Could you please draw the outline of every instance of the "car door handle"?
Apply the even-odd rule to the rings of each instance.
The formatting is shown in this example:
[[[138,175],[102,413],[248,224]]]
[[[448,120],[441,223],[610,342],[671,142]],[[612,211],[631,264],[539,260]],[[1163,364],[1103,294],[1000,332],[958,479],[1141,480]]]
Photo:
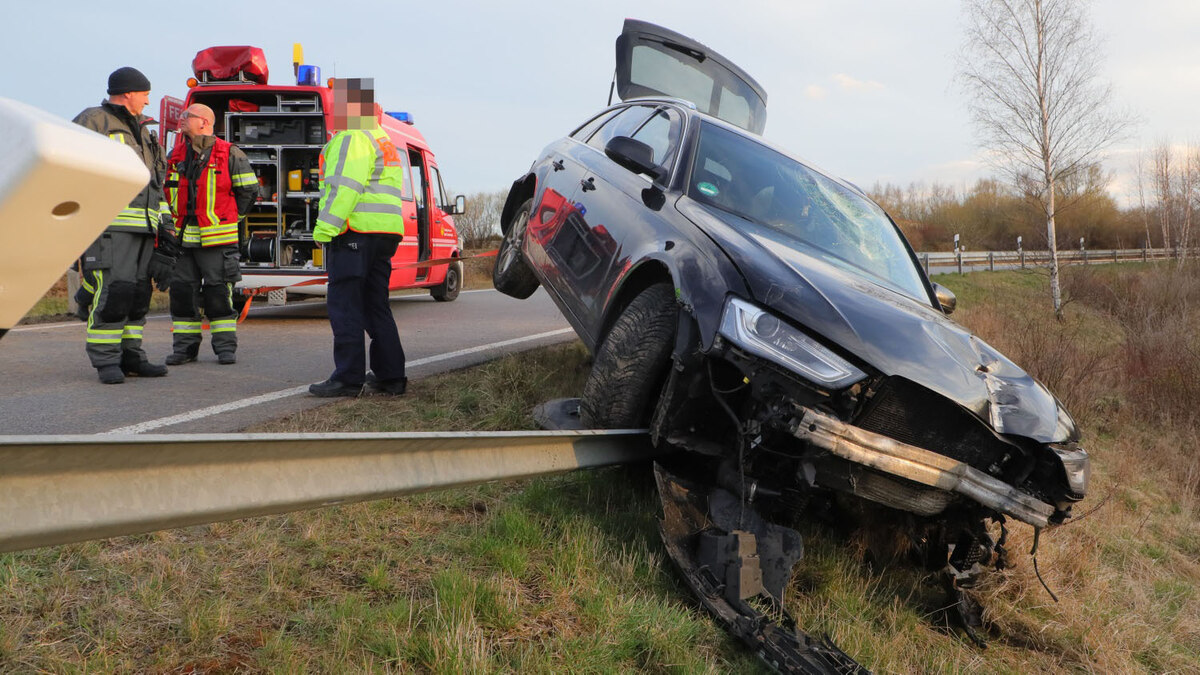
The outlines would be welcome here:
[[[583,191],[586,192],[590,190],[595,190],[594,177],[587,177],[589,178],[580,181],[581,186]]]
[[[563,160],[556,160],[552,162],[552,167],[554,172],[560,171],[565,169]]]

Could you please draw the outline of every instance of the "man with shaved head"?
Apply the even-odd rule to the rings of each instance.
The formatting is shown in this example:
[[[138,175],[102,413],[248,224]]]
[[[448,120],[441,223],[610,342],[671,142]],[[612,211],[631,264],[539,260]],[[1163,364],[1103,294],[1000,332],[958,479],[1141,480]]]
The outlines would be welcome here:
[[[173,350],[166,360],[167,365],[180,365],[197,359],[202,338],[202,315],[208,318],[211,334],[210,343],[220,365],[236,363],[236,313],[232,300],[233,286],[241,277],[239,267],[239,223],[257,197],[258,182],[248,159],[240,149],[214,135],[215,116],[213,110],[204,104],[194,103],[184,111],[180,123],[181,139],[169,156],[166,192],[179,236],[179,253],[169,285],[170,309],[173,325]]]

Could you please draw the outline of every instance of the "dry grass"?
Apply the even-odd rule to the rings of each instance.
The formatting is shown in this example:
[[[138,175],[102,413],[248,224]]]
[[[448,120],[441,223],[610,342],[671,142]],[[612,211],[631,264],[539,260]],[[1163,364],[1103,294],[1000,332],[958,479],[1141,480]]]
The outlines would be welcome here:
[[[620,469],[303,512],[0,556],[0,671],[271,672],[753,672],[760,667],[697,607],[666,561],[655,530],[657,503],[652,491]],[[827,634],[877,673],[950,672],[1200,672],[1200,451],[1200,433],[1179,389],[1148,383],[1186,362],[1136,358],[1143,336],[1164,350],[1190,353],[1193,304],[1186,294],[1153,310],[1174,321],[1132,322],[1128,305],[1194,282],[1185,279],[1133,280],[1099,266],[1070,279],[1067,322],[1053,321],[1042,276],[1014,272],[942,278],[961,298],[959,320],[1051,385],[1075,413],[1095,462],[1091,493],[1073,522],[1042,535],[1037,566],[1061,602],[1052,601],[1033,573],[1030,528],[1013,526],[1009,541],[1011,568],[990,574],[981,589],[990,647],[982,651],[947,624],[943,595],[933,579],[906,566],[867,567],[858,549],[819,525],[802,525],[807,551],[786,600],[806,630]],[[536,402],[577,392],[589,366],[580,345],[537,351],[414,385],[408,398],[346,401],[269,425],[258,430],[529,429],[528,408]]]

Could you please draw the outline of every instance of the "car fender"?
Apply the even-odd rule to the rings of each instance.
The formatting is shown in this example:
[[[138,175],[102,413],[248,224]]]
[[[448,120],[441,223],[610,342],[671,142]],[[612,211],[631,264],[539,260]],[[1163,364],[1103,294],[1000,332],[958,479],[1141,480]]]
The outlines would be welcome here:
[[[534,196],[537,183],[536,175],[532,171],[515,180],[510,188],[501,212],[500,219],[501,232],[505,233],[517,208],[528,199]]]

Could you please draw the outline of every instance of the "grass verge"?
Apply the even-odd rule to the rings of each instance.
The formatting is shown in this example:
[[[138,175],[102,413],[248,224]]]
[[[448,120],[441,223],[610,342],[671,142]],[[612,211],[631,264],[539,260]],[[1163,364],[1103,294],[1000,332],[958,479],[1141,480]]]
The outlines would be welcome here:
[[[0,670],[203,672],[253,671],[378,672],[756,672],[760,666],[701,611],[670,567],[656,533],[657,500],[649,483],[627,469],[609,469],[37,550],[0,556]],[[1200,283],[1192,301],[1190,276],[1151,281],[1122,276],[1138,272],[1097,267],[1068,275],[1068,321],[1054,322],[1043,277],[1016,272],[941,278],[962,300],[957,318],[1049,384],[1074,410],[1095,461],[1091,493],[1077,520],[1042,537],[1038,562],[1042,575],[1062,600],[1053,603],[1033,575],[1028,527],[1014,527],[1009,542],[1013,566],[990,575],[981,590],[991,647],[981,651],[947,625],[934,581],[906,567],[866,567],[852,544],[817,525],[804,525],[806,552],[786,600],[807,631],[826,634],[876,672],[1197,672],[1200,654],[1200,529],[1197,523],[1197,435],[1194,420],[1172,401],[1179,393],[1166,377],[1179,361],[1147,362],[1139,313],[1126,311],[1128,302],[1155,303],[1147,312],[1182,318],[1160,322],[1155,344],[1189,355],[1196,340],[1183,316],[1200,310]],[[545,399],[577,394],[590,365],[577,344],[531,352],[414,384],[404,399],[372,398],[340,402],[258,427],[255,431],[483,430],[532,428],[528,409]],[[1102,299],[1124,293],[1142,294],[1111,303]]]

